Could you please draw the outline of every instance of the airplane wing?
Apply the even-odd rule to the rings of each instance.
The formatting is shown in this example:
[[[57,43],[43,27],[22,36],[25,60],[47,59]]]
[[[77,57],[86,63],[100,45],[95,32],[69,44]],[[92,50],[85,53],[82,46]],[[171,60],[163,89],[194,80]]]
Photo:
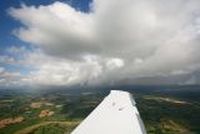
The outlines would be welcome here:
[[[135,105],[137,105],[136,104],[130,93],[126,92],[127,91],[112,90],[110,94],[95,108],[93,112],[90,113],[88,117],[84,120],[82,122],[71,134],[146,134],[146,132],[138,111]]]

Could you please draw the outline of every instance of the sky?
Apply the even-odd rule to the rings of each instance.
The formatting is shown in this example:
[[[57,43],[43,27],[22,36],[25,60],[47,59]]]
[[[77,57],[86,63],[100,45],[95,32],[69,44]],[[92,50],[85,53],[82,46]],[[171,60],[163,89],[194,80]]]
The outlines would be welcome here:
[[[125,0],[121,1],[117,0],[23,0],[1,0],[0,6],[0,87],[7,88],[21,87],[38,88],[56,86],[64,86],[68,87],[76,85],[86,85],[90,86],[103,85],[133,84],[142,85],[161,85],[172,84],[183,85],[200,84],[200,0],[175,0],[171,1],[161,0]]]

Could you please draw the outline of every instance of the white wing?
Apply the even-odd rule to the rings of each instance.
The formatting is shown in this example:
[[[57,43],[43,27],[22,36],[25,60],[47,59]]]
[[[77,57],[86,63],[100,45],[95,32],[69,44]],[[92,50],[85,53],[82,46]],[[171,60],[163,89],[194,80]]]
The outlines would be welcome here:
[[[130,93],[123,91],[113,90],[97,107],[72,133],[73,134],[146,134],[143,123],[141,119],[138,111],[135,105],[136,104]]]

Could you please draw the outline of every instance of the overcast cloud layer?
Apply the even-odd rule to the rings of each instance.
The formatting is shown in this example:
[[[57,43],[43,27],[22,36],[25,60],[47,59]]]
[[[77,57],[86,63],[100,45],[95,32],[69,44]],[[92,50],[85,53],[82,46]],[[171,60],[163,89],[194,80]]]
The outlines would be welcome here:
[[[9,53],[16,53],[20,54],[24,57],[16,60],[11,57],[1,57],[1,60],[10,64],[19,64],[26,67],[30,65],[33,69],[29,73],[25,75],[18,72],[7,72],[2,66],[0,69],[1,77],[0,81],[1,85],[44,85],[48,86],[53,85],[62,85],[67,86],[79,84],[87,84],[92,85],[106,83],[115,83],[120,81],[125,83],[142,84],[175,84],[199,84],[200,78],[197,74],[200,69],[200,0],[175,0],[171,1],[161,0],[95,0],[91,5],[90,13],[84,13],[73,8],[66,3],[56,2],[51,5],[35,7],[34,6],[28,7],[24,5],[20,8],[12,8],[8,10],[9,14],[14,18],[22,23],[25,26],[14,30],[14,34],[20,39],[38,47],[34,51],[30,51],[23,48],[8,48]]]

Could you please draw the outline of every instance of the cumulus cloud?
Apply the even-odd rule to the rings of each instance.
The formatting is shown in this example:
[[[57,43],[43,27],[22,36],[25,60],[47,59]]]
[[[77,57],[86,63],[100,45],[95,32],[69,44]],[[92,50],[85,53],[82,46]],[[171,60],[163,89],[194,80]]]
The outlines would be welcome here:
[[[186,0],[175,0],[171,1],[159,0],[125,0],[121,1],[113,0],[94,0],[91,4],[90,12],[86,13],[77,10],[65,3],[58,2],[45,6],[29,6],[24,5],[20,8],[9,8],[9,14],[22,23],[23,27],[14,30],[14,34],[20,39],[38,47],[42,51],[32,53],[25,58],[23,62],[29,62],[25,64],[32,64],[36,69],[27,76],[23,81],[35,83],[56,84],[67,85],[85,83],[96,83],[125,80],[141,79],[141,77],[171,77],[184,74],[191,74],[199,69],[200,61],[200,57],[199,53],[200,49],[199,43],[200,35],[200,1],[196,0],[184,1]]]
[[[29,85],[33,87],[38,86],[63,86],[84,85],[94,85],[103,83],[110,83],[104,80],[105,79],[101,77],[104,73],[104,77],[110,77],[109,74],[113,73],[123,67],[123,61],[117,58],[104,58],[94,55],[87,55],[83,56],[81,61],[74,61],[70,59],[63,58],[51,56],[45,54],[39,49],[32,51],[26,50],[25,52],[23,48],[13,48],[8,49],[9,52],[20,52],[20,55],[23,55],[23,58],[18,59],[14,59],[11,63],[5,60],[4,63],[13,66],[13,68],[19,68],[18,71],[9,71],[3,68],[0,68],[1,77],[3,84],[1,82],[0,84],[5,86],[5,81],[7,86],[13,86],[15,83],[15,86]],[[25,75],[23,69],[29,70]],[[22,70],[17,66],[23,66]]]

